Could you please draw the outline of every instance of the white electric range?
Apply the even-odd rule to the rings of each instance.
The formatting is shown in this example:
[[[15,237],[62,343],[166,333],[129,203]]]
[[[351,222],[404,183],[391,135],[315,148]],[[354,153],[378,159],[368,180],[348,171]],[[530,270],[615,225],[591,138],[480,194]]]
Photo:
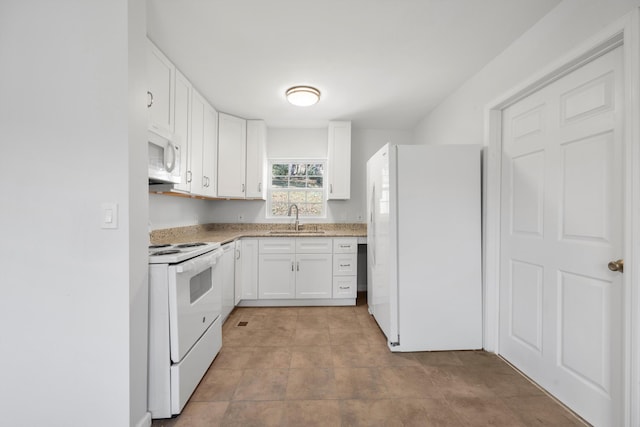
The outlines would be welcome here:
[[[167,418],[179,414],[222,346],[221,320],[222,290],[219,275],[215,273],[222,251],[219,243],[197,243],[149,246],[149,357],[148,408],[154,418]]]

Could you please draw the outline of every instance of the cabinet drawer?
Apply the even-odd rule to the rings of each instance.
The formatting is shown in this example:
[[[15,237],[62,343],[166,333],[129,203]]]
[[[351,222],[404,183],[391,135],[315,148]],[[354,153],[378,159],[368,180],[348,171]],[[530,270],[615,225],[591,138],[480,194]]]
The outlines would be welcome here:
[[[356,298],[357,294],[357,281],[356,276],[339,276],[333,278],[333,299],[342,298]]]
[[[268,238],[264,239],[259,239],[259,254],[291,254],[295,253],[295,245],[296,247],[295,239],[285,238]]]
[[[332,250],[333,238],[322,238],[313,237],[309,238],[295,238],[296,253],[322,253],[331,254]]]
[[[333,254],[344,253],[357,253],[357,238],[333,238]]]
[[[357,275],[357,254],[333,254],[333,276],[344,276]]]

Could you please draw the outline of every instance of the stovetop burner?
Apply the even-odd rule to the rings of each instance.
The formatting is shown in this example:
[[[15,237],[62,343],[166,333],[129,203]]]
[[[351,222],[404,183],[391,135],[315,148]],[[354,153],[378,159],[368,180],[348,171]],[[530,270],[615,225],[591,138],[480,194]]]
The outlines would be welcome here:
[[[152,255],[156,256],[163,255],[168,255],[180,253],[180,250],[176,249],[171,249],[167,250],[163,250],[152,253]]]
[[[151,245],[150,244],[149,249],[156,249],[168,247],[172,246],[169,244],[158,244],[156,245]]]
[[[181,248],[185,248],[196,247],[206,245],[206,243],[199,242],[195,242],[193,243],[189,243],[179,244],[174,247]]]

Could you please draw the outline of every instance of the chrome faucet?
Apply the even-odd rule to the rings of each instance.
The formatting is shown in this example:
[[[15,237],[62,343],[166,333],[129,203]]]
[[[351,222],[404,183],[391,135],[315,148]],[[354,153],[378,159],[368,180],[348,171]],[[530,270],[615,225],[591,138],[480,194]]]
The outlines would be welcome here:
[[[295,206],[296,213],[295,224],[295,231],[299,231],[299,210],[297,205],[295,204],[291,204],[288,211],[288,216],[291,216],[292,212],[292,210]]]

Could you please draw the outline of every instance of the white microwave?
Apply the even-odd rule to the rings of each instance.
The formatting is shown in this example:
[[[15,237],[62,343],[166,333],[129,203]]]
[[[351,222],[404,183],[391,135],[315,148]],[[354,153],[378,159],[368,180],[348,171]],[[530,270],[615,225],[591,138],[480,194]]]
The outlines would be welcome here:
[[[181,183],[180,158],[181,152],[178,136],[172,133],[154,127],[149,129],[148,133],[148,175],[150,183]]]

